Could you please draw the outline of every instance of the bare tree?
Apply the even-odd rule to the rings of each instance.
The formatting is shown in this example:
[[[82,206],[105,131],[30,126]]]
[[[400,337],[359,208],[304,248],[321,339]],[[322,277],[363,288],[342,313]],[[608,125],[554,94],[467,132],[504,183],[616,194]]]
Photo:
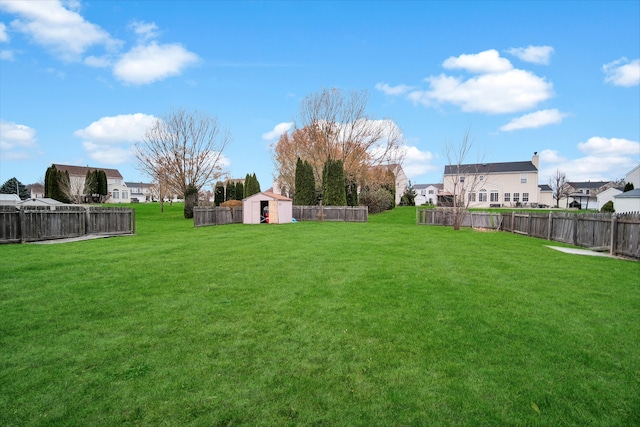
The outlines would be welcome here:
[[[470,152],[473,144],[470,138],[470,130],[468,128],[459,144],[449,141],[445,143],[443,152],[448,163],[445,167],[444,180],[444,185],[445,191],[450,190],[450,199],[449,204],[452,211],[452,221],[454,230],[460,230],[465,219],[471,199],[468,195],[475,194],[476,189],[481,182],[480,164],[466,164],[464,163]]]
[[[572,190],[568,183],[565,173],[560,171],[561,170],[556,170],[549,179],[549,184],[552,190],[553,197],[556,202],[556,208],[558,208],[560,200],[564,198],[568,197]]]
[[[184,196],[191,185],[199,190],[208,184],[212,184],[223,175],[223,151],[231,140],[228,132],[220,128],[216,118],[198,111],[189,112],[179,108],[160,118],[147,130],[143,139],[134,146],[134,154],[137,160],[138,169],[152,178],[160,186],[160,198],[163,199],[163,194],[172,193]]]
[[[289,188],[294,188],[295,178],[295,167],[298,157],[312,165],[317,187],[322,184],[322,171],[325,163],[329,158],[343,161],[346,178],[351,181],[363,182],[372,167],[386,164],[401,163],[404,153],[402,132],[392,120],[375,120],[366,115],[368,96],[366,91],[354,91],[346,95],[338,89],[332,88],[308,95],[301,101],[299,109],[299,120],[291,134],[283,134],[274,148],[274,158],[278,180]]]

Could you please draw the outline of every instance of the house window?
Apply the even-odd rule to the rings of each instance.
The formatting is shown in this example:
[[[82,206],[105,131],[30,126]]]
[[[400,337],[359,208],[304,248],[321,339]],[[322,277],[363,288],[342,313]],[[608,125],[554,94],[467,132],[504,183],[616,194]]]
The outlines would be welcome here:
[[[513,202],[517,202],[516,203],[520,201],[520,197],[519,193],[513,193]]]
[[[475,202],[476,200],[476,193],[472,192],[471,191],[468,195],[468,198],[469,202]]]
[[[426,190],[421,190],[421,195],[425,196],[426,194]]]
[[[119,199],[119,190],[113,190],[112,197],[115,199]]]
[[[434,194],[434,190],[430,189],[428,192],[428,194]]]
[[[527,174],[521,174],[521,175],[520,179],[522,184],[526,184],[527,182]]]
[[[522,201],[524,202],[528,202],[529,200],[529,193],[523,193],[522,196]]]
[[[461,176],[459,181],[460,183],[464,183],[465,181],[465,177],[463,176]]]
[[[484,175],[480,175],[479,178],[480,181],[483,181],[484,179]]]
[[[511,198],[510,200],[510,193],[504,193],[504,201],[506,202],[510,202]]]
[[[486,190],[480,190],[478,198],[479,203],[480,202],[486,202],[487,200],[487,194]]]
[[[123,191],[122,193],[122,197],[123,199],[127,199],[128,197],[128,193],[127,191]]]
[[[497,190],[491,190],[490,195],[490,202],[498,202],[499,200],[499,195]]]

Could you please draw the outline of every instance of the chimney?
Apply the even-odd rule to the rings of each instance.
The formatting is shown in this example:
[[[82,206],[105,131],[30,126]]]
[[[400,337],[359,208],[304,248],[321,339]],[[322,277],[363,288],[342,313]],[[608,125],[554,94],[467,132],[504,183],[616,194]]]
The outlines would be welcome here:
[[[539,159],[538,152],[534,152],[534,154],[532,158],[532,162],[536,169],[539,169]]]

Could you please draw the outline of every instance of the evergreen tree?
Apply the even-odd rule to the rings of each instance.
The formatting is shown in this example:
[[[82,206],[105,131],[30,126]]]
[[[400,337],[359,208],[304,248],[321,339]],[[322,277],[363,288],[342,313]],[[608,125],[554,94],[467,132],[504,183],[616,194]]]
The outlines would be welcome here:
[[[296,166],[295,185],[294,204],[304,206],[312,206],[317,204],[317,201],[315,191],[315,179],[314,179],[312,166],[308,162],[298,159]]]
[[[98,193],[98,175],[97,170],[88,170],[85,179],[85,183],[83,193],[88,196],[92,197],[93,195]]]
[[[105,199],[108,194],[108,182],[106,174],[107,173],[103,170],[98,170],[96,174],[97,184],[97,189],[96,193],[100,195],[101,197],[101,201]]]
[[[0,193],[5,194],[17,194],[21,200],[24,200],[30,198],[30,192],[25,185],[22,184],[17,178],[13,177],[6,181],[0,188]]]
[[[216,206],[218,206],[225,201],[225,190],[224,185],[222,182],[218,181],[215,186],[214,191],[214,202]]]
[[[253,173],[252,178],[252,182],[254,187],[253,190],[254,192],[251,194],[255,194],[261,192],[260,184],[257,178],[255,173]]]
[[[402,204],[406,206],[415,206],[415,198],[417,194],[415,190],[414,190],[410,181],[409,181],[404,193],[401,198]]]
[[[245,198],[260,192],[260,185],[256,177],[255,173],[252,175],[248,174],[246,175],[244,188],[245,194]]]
[[[631,182],[627,182],[624,187],[623,192],[627,192],[633,190],[634,188],[634,184]]]
[[[56,167],[53,165],[47,169],[45,176],[45,197],[51,198],[59,201],[63,203],[69,203],[70,201],[69,195],[70,189],[70,182],[68,172],[58,171]]]
[[[235,200],[235,184],[230,181],[228,181],[226,187],[225,197],[225,201],[231,200]]]
[[[346,191],[347,205],[350,206],[358,206],[358,195],[357,191],[358,187],[356,182],[351,180],[347,179],[346,184]]]
[[[239,182],[236,183],[235,192],[235,199],[238,200],[242,200],[244,196],[244,187],[243,183],[239,181]]]
[[[345,176],[343,162],[340,160],[332,160],[330,157],[325,164],[323,174],[323,192],[322,196],[323,204],[327,206],[347,206],[345,184]]]
[[[252,179],[251,175],[247,173],[246,177],[245,175],[244,192],[244,198],[246,198],[250,196],[251,183],[251,179]]]

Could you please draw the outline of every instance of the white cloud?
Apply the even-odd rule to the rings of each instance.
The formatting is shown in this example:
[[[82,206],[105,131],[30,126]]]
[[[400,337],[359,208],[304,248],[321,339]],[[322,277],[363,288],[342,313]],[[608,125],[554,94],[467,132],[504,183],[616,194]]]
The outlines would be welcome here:
[[[605,82],[610,83],[616,86],[621,86],[628,87],[640,84],[640,59],[636,59],[631,61],[624,57],[610,63],[603,65],[602,69],[605,74]]]
[[[506,59],[500,57],[498,51],[492,49],[475,54],[463,54],[457,57],[451,57],[444,61],[442,65],[447,69],[463,69],[473,73],[501,73],[512,69],[513,67],[511,63]]]
[[[269,141],[274,140],[282,135],[286,133],[293,128],[294,124],[293,122],[283,122],[276,125],[273,130],[263,134],[261,139]]]
[[[543,150],[540,154],[540,162],[543,163],[558,163],[566,161],[565,157],[560,156],[557,150],[545,149],[547,150]]]
[[[145,45],[137,46],[122,56],[115,65],[113,71],[115,76],[123,82],[133,84],[147,84],[164,79],[171,76],[179,75],[185,67],[192,65],[199,61],[199,57],[195,54],[187,50],[179,44],[168,44],[160,45],[155,41]]]
[[[67,62],[76,61],[92,46],[103,46],[110,50],[115,49],[120,45],[120,41],[114,39],[98,25],[88,22],[72,8],[76,4],[71,2],[72,9],[68,9],[59,1],[0,1],[0,8],[5,11],[20,16],[11,23],[12,28],[27,35],[36,43],[50,50],[62,60]]]
[[[557,170],[565,173],[568,181],[605,181],[623,178],[624,174],[637,164],[640,154],[640,142],[617,138],[591,137],[586,142],[577,144],[579,150],[585,154],[582,158],[568,159],[560,155],[554,150],[546,150],[541,153],[540,159],[545,168],[540,170],[540,183],[547,183],[550,177]]]
[[[409,94],[409,99],[427,106],[437,103],[450,103],[458,106],[465,112],[479,112],[492,114],[511,113],[533,108],[539,103],[548,99],[553,95],[552,84],[528,71],[515,69],[503,72],[486,74],[466,80],[460,78],[443,75],[426,78],[431,87],[428,91],[414,91]]]
[[[156,117],[140,113],[133,114],[102,117],[85,128],[75,131],[74,134],[83,139],[83,146],[89,157],[104,164],[120,164],[125,162],[131,158],[130,145],[142,139],[147,129],[155,123]]]
[[[17,160],[30,158],[34,149],[38,146],[36,142],[36,130],[27,126],[7,121],[0,119],[0,153],[2,158],[8,160]]]
[[[507,124],[499,128],[502,131],[510,131],[524,129],[537,128],[553,124],[560,124],[564,118],[569,115],[565,113],[561,113],[558,109],[549,109],[547,110],[542,110],[519,117],[512,120]]]
[[[442,64],[445,69],[458,69],[471,73],[479,74],[470,77],[441,74],[437,76],[429,76],[423,80],[429,84],[429,89],[415,89],[411,86],[405,85],[390,86],[385,83],[377,83],[375,88],[389,95],[404,95],[414,103],[426,106],[436,106],[446,104],[452,104],[459,107],[462,111],[492,114],[502,114],[524,111],[534,108],[540,103],[554,96],[553,85],[530,71],[514,68],[508,59],[502,58],[496,50],[491,49],[477,54],[466,54],[446,59]]]
[[[529,46],[525,48],[510,48],[506,52],[515,56],[524,61],[532,63],[545,65],[549,64],[550,56],[554,52],[554,48],[550,46]]]
[[[435,157],[430,151],[421,151],[418,147],[412,146],[405,146],[404,159],[402,166],[405,173],[409,178],[419,176],[440,169],[441,167],[432,163]]]
[[[111,65],[112,61],[109,56],[105,56],[99,57],[91,55],[91,56],[86,57],[84,61],[84,64],[91,67],[102,68],[108,67]]]
[[[145,42],[154,39],[158,37],[159,33],[157,25],[153,22],[149,23],[142,21],[133,21],[129,26],[139,38],[140,42]]]
[[[0,42],[7,42],[9,41],[9,37],[6,30],[6,26],[4,23],[0,22]]]
[[[631,155],[640,156],[640,142],[619,138],[590,137],[586,142],[582,142],[578,144],[578,149],[585,153],[593,155]]]
[[[414,88],[407,85],[402,84],[394,86],[391,86],[385,83],[377,83],[374,88],[381,91],[387,95],[402,95],[408,92]]]

